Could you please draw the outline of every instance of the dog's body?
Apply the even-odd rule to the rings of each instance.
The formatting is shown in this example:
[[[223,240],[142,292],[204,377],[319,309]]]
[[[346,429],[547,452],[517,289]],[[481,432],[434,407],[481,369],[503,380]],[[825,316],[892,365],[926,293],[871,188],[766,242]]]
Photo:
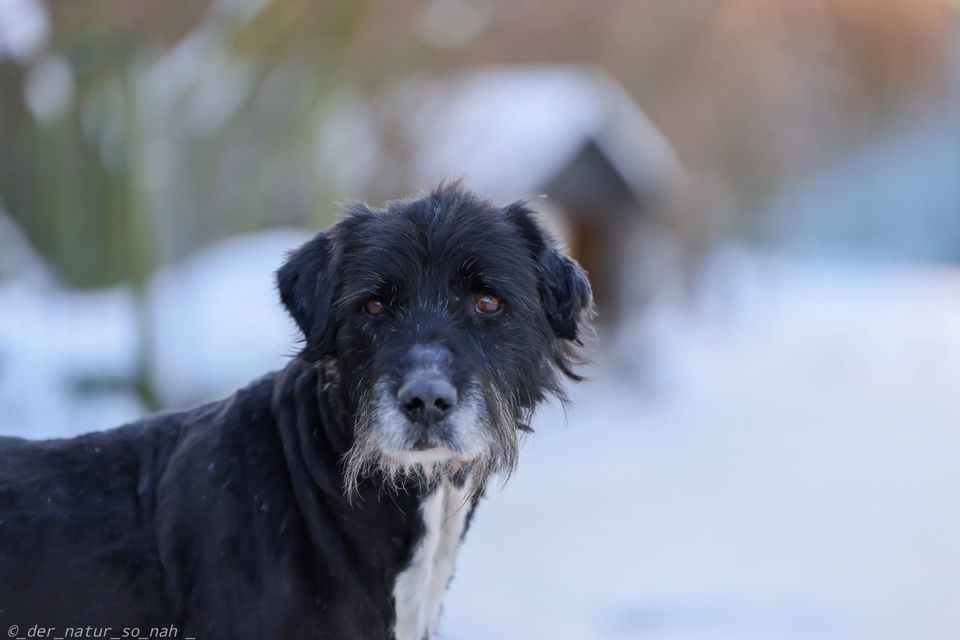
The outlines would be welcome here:
[[[500,209],[456,188],[443,188],[422,199],[392,204],[385,212],[360,208],[295,253],[277,275],[281,298],[305,334],[306,348],[283,370],[262,378],[227,399],[181,413],[159,415],[115,430],[44,443],[0,438],[0,623],[47,628],[176,629],[178,636],[198,639],[311,637],[424,639],[434,630],[457,549],[490,473],[509,473],[516,459],[517,433],[546,394],[559,392],[558,372],[572,376],[569,342],[576,340],[578,323],[590,304],[588,284],[575,264],[556,250],[522,204]]]
[[[355,507],[344,497],[338,462],[349,447],[331,395],[324,391],[319,369],[295,360],[283,373],[270,375],[225,400],[184,413],[163,415],[117,430],[44,443],[7,440],[0,450],[0,479],[3,520],[0,531],[2,621],[7,624],[65,627],[177,627],[183,635],[205,638],[295,637],[386,638],[397,616],[392,601],[398,577],[409,567],[426,532],[419,508],[429,489],[410,478],[403,490],[381,495],[378,483],[362,483]]]

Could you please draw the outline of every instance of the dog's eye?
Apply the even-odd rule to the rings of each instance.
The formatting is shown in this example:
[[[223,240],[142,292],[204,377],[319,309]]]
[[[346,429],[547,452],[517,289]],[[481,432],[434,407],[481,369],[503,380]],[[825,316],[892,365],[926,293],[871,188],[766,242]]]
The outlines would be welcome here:
[[[387,305],[383,302],[375,298],[371,298],[365,303],[364,308],[369,315],[376,316],[380,316],[385,314],[387,310]]]
[[[491,294],[483,294],[478,297],[475,302],[475,308],[477,312],[487,315],[494,315],[500,312],[503,306],[503,303],[501,299]]]

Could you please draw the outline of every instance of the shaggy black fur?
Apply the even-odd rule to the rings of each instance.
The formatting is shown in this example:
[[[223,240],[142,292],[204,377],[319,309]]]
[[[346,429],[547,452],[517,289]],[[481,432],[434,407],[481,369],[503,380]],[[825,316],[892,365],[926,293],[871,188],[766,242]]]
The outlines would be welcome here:
[[[439,469],[460,482],[472,472],[479,488],[491,471],[509,472],[516,460],[517,433],[546,394],[560,394],[560,376],[575,377],[573,348],[590,305],[590,287],[578,266],[556,249],[524,203],[501,209],[457,187],[443,187],[423,198],[392,203],[380,211],[356,204],[341,221],[293,253],[278,273],[279,296],[306,336],[303,351],[282,371],[270,374],[226,399],[184,412],[159,415],[117,429],[68,439],[37,442],[0,438],[0,632],[15,623],[24,633],[35,624],[62,632],[68,627],[111,627],[115,636],[125,627],[176,627],[179,636],[205,640],[251,638],[390,638],[395,615],[391,590],[424,529],[417,508],[437,478],[419,468],[392,475],[377,456],[355,456],[355,476],[351,494],[344,464],[358,449],[359,431],[372,425],[371,391],[379,380],[388,388],[402,373],[412,344],[441,344],[452,354],[448,374],[464,394],[474,385],[485,405],[484,456]],[[489,318],[474,312],[475,297],[487,293],[504,300],[503,312]],[[377,318],[363,311],[369,298],[381,299],[390,311]]]

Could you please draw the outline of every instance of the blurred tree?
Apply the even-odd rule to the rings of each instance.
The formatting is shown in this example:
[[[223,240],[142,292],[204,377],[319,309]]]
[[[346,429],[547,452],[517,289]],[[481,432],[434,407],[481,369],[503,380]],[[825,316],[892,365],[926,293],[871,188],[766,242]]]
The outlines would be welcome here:
[[[616,0],[601,5],[581,0],[455,0],[315,3],[304,0],[218,0],[213,2],[90,0],[44,5],[50,32],[44,49],[26,60],[0,59],[0,126],[5,152],[0,159],[0,191],[8,208],[68,281],[84,286],[142,277],[158,262],[176,259],[217,237],[276,224],[324,222],[332,199],[344,196],[313,168],[317,133],[330,92],[344,87],[370,95],[411,73],[482,64],[528,61],[589,61],[611,70],[644,105],[695,175],[704,175],[744,203],[763,196],[784,176],[864,131],[902,97],[929,90],[936,82],[949,38],[948,6],[937,0],[886,0],[881,7],[868,0],[690,0],[640,3]]]

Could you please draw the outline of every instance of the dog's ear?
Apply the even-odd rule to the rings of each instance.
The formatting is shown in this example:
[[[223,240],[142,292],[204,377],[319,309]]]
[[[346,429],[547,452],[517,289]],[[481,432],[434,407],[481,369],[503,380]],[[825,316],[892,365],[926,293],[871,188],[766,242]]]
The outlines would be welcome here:
[[[557,336],[567,340],[579,342],[578,331],[584,323],[584,316],[592,307],[592,294],[590,285],[585,272],[576,261],[554,248],[549,248],[541,259],[541,295],[548,320]]]
[[[333,306],[336,284],[336,277],[332,252],[332,242],[326,233],[319,234],[291,253],[276,275],[276,282],[282,302],[301,330],[307,342],[305,352],[312,359],[316,359],[333,351],[335,347],[336,325]]]
[[[579,343],[579,330],[585,322],[585,318],[592,310],[592,294],[590,284],[586,274],[579,264],[557,247],[552,235],[537,222],[535,212],[522,200],[509,206],[505,210],[507,216],[518,228],[537,263],[539,274],[539,290],[543,307],[548,321],[557,337]]]

